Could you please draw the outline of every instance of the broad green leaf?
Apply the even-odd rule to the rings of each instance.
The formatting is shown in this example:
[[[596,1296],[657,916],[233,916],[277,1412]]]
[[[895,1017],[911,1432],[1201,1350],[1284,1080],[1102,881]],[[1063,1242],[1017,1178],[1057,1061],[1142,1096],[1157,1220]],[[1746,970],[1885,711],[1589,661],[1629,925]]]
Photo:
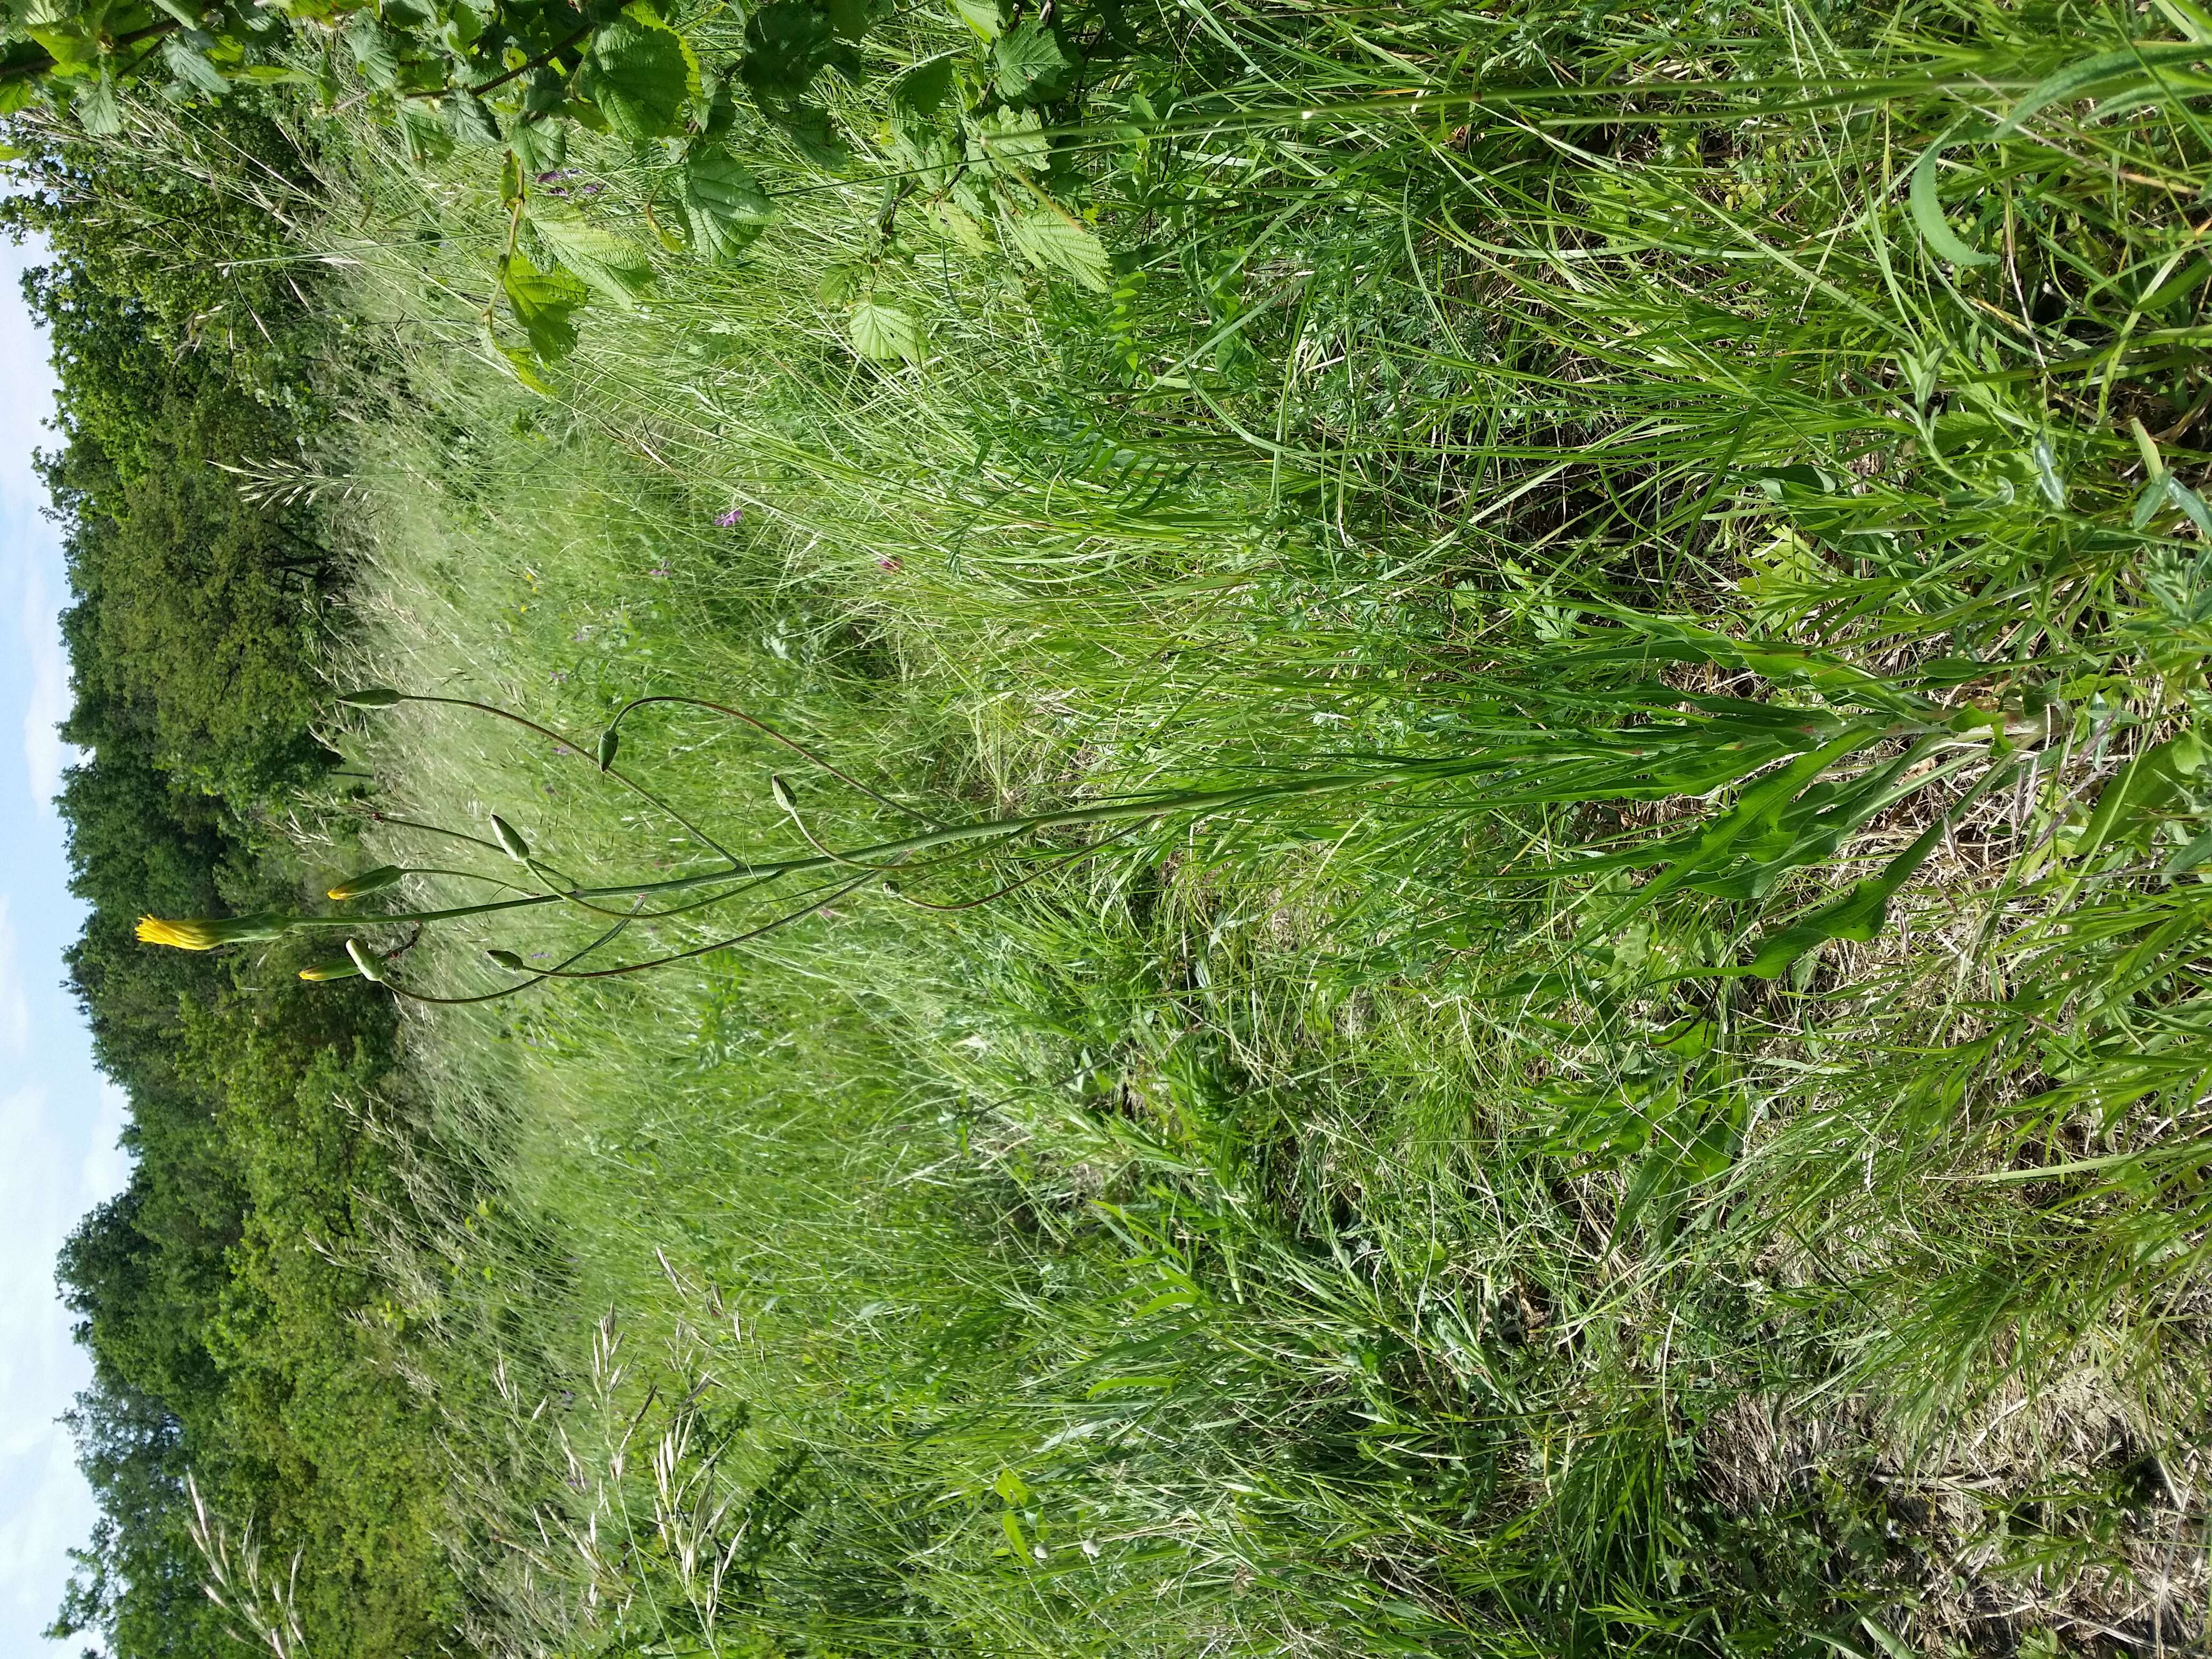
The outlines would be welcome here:
[[[402,135],[410,160],[417,163],[441,159],[453,153],[453,136],[436,117],[416,100],[406,100],[400,101],[398,117]]]
[[[1037,266],[1061,272],[1093,291],[1106,292],[1110,285],[1111,261],[1097,234],[1050,209],[1042,209],[1012,222],[1009,234],[1015,247]]]
[[[776,0],[752,14],[744,28],[748,52],[739,70],[740,76],[765,111],[800,100],[831,52],[836,40],[830,15],[801,0]]]
[[[1923,153],[1912,170],[1908,192],[1911,216],[1922,239],[1937,256],[1963,268],[1996,264],[1996,256],[1977,251],[1955,234],[1943,215],[1937,191],[1936,162],[1948,143],[1940,140]]]
[[[893,83],[890,94],[893,107],[902,113],[918,116],[933,115],[945,101],[953,86],[953,64],[951,56],[939,56],[910,69]]]
[[[2049,76],[2021,98],[1995,127],[1992,137],[1999,141],[2015,135],[2027,118],[2051,105],[2082,97],[2121,81],[2134,82],[2154,80],[2158,65],[2183,64],[2208,56],[2206,48],[2198,43],[2144,42],[2079,61]]]
[[[531,227],[562,264],[582,278],[592,290],[623,309],[630,308],[644,296],[655,277],[647,252],[635,243],[573,214],[540,210],[531,215]]]
[[[994,40],[1000,35],[1005,25],[1005,14],[1000,0],[951,0],[954,11],[975,33],[987,41]]]
[[[597,105],[610,129],[620,137],[638,141],[664,136],[676,131],[690,90],[695,69],[679,39],[664,26],[646,22],[627,11],[595,32],[576,75],[577,91]]]
[[[979,117],[970,129],[969,144],[969,160],[988,164],[1005,163],[1016,167],[1041,166],[1050,155],[1051,140],[1042,132],[1042,118],[1036,110],[1003,108]]]
[[[1023,100],[1041,87],[1048,93],[1069,63],[1051,28],[1034,17],[996,40],[992,54],[994,68],[994,83],[1001,96],[1011,101]]]
[[[173,35],[162,41],[162,58],[179,83],[211,96],[218,96],[228,89],[228,81],[204,54],[194,49],[184,40]]]
[[[582,281],[565,270],[542,271],[520,253],[506,259],[501,282],[514,314],[529,337],[532,349],[541,361],[550,363],[568,356],[577,346],[578,332],[572,316],[587,302],[589,290]]]
[[[730,260],[757,239],[775,216],[775,208],[752,173],[719,145],[696,144],[686,164],[683,178],[683,200],[694,239],[700,251],[718,260]]]
[[[504,139],[495,117],[480,98],[466,88],[456,88],[441,100],[447,124],[460,143],[481,147],[503,144]]]
[[[2130,526],[2136,531],[2145,530],[2166,502],[2172,483],[2172,475],[2160,472],[2153,477],[2139,495],[2130,515]]]
[[[870,301],[855,306],[848,326],[853,344],[861,356],[873,361],[921,362],[925,349],[920,325],[909,312]]]
[[[386,90],[396,84],[399,73],[398,51],[389,32],[368,12],[358,15],[345,32],[345,42],[358,72],[373,87]]]

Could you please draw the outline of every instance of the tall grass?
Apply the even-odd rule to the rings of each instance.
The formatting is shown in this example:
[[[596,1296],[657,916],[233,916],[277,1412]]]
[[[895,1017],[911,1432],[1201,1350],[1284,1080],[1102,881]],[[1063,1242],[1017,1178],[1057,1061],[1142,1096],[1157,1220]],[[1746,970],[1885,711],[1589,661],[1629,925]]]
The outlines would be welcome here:
[[[884,80],[960,40],[951,17],[904,15],[836,112],[860,147],[842,178],[757,138],[781,217],[740,270],[660,257],[652,298],[591,325],[553,399],[528,392],[475,344],[500,207],[474,167],[413,161],[365,127],[324,135],[339,205],[315,230],[391,368],[361,407],[345,528],[363,565],[351,678],[504,702],[586,733],[629,696],[679,691],[759,708],[876,791],[950,819],[1431,756],[1468,769],[1423,792],[1163,823],[977,909],[927,914],[869,892],[758,944],[647,977],[416,1018],[416,1070],[447,1126],[394,1242],[395,1302],[446,1413],[482,1642],[512,1651],[1767,1653],[2182,1648],[2204,1638],[2208,1139],[2203,1027],[2203,692],[2202,105],[2193,60],[2161,46],[2063,78],[2118,43],[2205,38],[2179,2],[2152,15],[2069,8],[1632,11],[1187,5],[1137,19],[1146,50],[1105,72],[1038,177],[1115,251],[1103,291],[1022,266],[989,227],[885,191]],[[681,872],[707,855],[569,757],[456,711],[410,708],[331,733],[382,781],[326,854],[435,865],[497,810],[564,864]],[[720,836],[789,846],[765,739],[693,710],[625,724],[625,763]],[[580,210],[642,242],[663,163],[610,145],[571,158]],[[552,926],[412,946],[415,983],[475,989],[482,943],[550,956],[569,936]],[[818,836],[849,848],[896,833],[890,809],[793,769]],[[890,367],[855,356],[848,317],[859,292],[921,319],[927,361]]]

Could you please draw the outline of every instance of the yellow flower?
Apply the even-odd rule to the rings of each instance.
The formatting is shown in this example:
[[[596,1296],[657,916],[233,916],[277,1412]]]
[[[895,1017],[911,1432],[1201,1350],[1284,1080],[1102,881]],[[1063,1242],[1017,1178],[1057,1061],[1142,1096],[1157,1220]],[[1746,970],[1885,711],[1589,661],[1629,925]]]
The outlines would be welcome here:
[[[272,939],[285,933],[292,920],[270,912],[255,915],[225,919],[200,918],[172,920],[149,915],[140,918],[136,934],[141,942],[191,951],[209,951],[231,944]]]

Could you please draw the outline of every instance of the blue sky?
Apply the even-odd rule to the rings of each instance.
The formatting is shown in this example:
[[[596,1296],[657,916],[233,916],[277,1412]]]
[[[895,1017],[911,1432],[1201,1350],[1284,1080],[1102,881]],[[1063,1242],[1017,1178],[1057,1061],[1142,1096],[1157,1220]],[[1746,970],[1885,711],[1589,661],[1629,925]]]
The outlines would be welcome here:
[[[40,515],[46,498],[30,465],[34,448],[51,446],[52,379],[46,342],[26,313],[17,278],[42,252],[0,241],[0,1653],[73,1655],[84,1644],[42,1642],[67,1576],[66,1548],[88,1536],[94,1510],[58,1417],[90,1375],[53,1290],[52,1267],[58,1249],[81,1212],[124,1184],[130,1166],[116,1143],[124,1124],[122,1097],[92,1068],[88,1035],[74,1002],[60,988],[62,951],[79,929],[82,908],[69,891],[61,827],[50,802],[70,757],[53,726],[68,711],[67,673],[56,620],[67,591],[57,528]]]

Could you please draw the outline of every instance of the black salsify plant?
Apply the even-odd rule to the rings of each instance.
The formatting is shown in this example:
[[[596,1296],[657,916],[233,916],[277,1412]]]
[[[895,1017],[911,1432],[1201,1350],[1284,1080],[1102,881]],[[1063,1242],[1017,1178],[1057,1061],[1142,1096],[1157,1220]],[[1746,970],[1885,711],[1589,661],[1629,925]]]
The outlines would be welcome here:
[[[678,824],[720,861],[711,869],[647,880],[580,882],[535,854],[520,831],[495,813],[492,841],[430,824],[409,825],[508,857],[529,875],[526,884],[471,870],[382,865],[328,890],[343,906],[388,890],[412,873],[494,882],[506,895],[471,904],[397,912],[266,913],[227,919],[141,919],[137,935],[146,943],[198,951],[315,933],[343,934],[343,952],[300,970],[311,981],[362,976],[411,1000],[452,1005],[498,1000],[547,981],[617,979],[744,945],[817,915],[844,896],[874,887],[921,909],[946,913],[975,909],[1104,850],[1148,824],[1276,809],[1310,798],[1485,777],[1478,808],[1703,794],[1742,784],[1728,808],[1686,835],[1528,869],[1470,875],[1469,882],[1524,884],[1632,867],[1664,866],[1583,933],[1600,939],[1672,891],[1756,898],[1789,870],[1823,860],[1877,811],[1987,763],[1927,831],[1878,872],[1759,940],[1751,964],[1701,972],[1771,977],[1822,939],[1871,938],[1883,923],[1888,899],[1932,852],[1944,828],[1975,799],[2043,758],[2009,742],[2005,714],[1887,697],[1879,710],[1852,714],[1686,694],[1654,684],[1647,725],[1565,729],[1514,720],[1470,756],[1389,760],[1363,769],[1306,772],[1238,787],[1149,793],[1036,813],[946,823],[871,788],[755,715],[724,703],[670,693],[633,699],[616,713],[592,748],[508,709],[471,699],[371,688],[341,695],[338,702],[370,710],[413,702],[463,708],[510,722],[580,757]],[[745,724],[843,786],[924,827],[902,837],[848,850],[830,847],[808,824],[786,780],[772,774],[768,787],[806,850],[738,851],[615,765],[625,719],[656,704],[699,708]],[[552,967],[532,968],[514,951],[493,947],[486,957],[515,981],[470,995],[436,995],[398,982],[392,961],[357,937],[368,927],[431,924],[562,906],[605,923],[591,939]],[[593,960],[635,923],[700,915],[745,896],[783,902],[769,919],[708,943],[610,965]],[[1048,831],[1087,829],[1103,832],[974,896],[935,901],[903,891],[892,878],[975,873]],[[1901,741],[1903,750],[1884,759],[1867,751]]]

